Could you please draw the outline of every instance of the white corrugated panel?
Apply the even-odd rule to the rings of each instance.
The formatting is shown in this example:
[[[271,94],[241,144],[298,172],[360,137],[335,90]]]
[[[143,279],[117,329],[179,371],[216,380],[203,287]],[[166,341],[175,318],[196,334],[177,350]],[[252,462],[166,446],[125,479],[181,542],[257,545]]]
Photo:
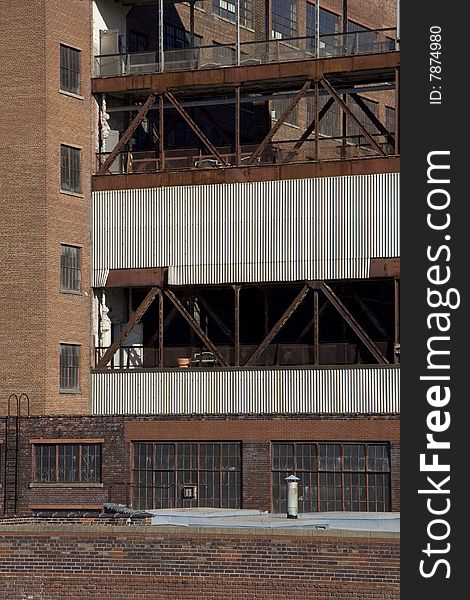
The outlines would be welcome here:
[[[371,258],[399,257],[399,174],[381,174],[278,181],[173,187],[142,190],[126,190],[94,193],[94,267],[96,281],[102,281],[107,268],[122,268],[169,266],[169,284],[208,284],[265,281],[293,281],[309,279],[363,278],[368,276]]]
[[[239,414],[326,413],[330,414],[353,413],[378,413],[383,414],[398,413],[400,409],[400,369],[396,367],[354,367],[344,368],[201,370],[141,371],[105,371],[92,373],[92,414]]]

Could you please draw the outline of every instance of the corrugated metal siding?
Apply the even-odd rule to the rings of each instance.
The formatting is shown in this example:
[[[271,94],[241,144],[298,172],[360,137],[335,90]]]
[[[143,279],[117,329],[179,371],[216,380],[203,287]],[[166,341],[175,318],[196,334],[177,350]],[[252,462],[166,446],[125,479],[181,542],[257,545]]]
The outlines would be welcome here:
[[[107,268],[169,266],[169,283],[178,285],[265,281],[292,281],[308,279],[362,278],[368,276],[371,257],[399,257],[399,173],[214,185],[188,186],[141,190],[126,190],[94,193],[94,259],[95,281],[102,281]]]
[[[400,368],[369,367],[365,368],[272,369],[218,370],[129,371],[92,372],[92,414],[181,414],[228,413],[232,414],[275,413],[398,413],[400,409]]]

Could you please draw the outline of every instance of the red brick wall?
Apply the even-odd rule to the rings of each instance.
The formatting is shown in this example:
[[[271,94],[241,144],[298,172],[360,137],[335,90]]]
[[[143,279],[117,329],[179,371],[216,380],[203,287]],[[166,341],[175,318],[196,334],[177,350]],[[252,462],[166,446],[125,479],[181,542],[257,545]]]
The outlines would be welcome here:
[[[0,172],[0,305],[2,309],[0,320],[0,413],[5,415],[7,397],[13,393],[30,395],[32,413],[40,414],[59,412],[86,412],[88,407],[88,369],[90,364],[89,289],[89,216],[91,159],[90,126],[91,3],[80,0],[19,0],[15,2],[2,2],[1,13],[2,35],[0,41],[1,115]],[[59,345],[60,341],[81,344],[81,393],[72,395],[59,394]],[[72,295],[59,293],[61,243],[82,245],[82,295]],[[82,195],[74,196],[60,193],[60,142],[82,147]],[[81,89],[82,99],[60,93],[59,43],[80,49],[82,66]]]
[[[332,532],[325,535],[264,535],[181,532],[175,529],[171,532],[145,527],[138,530],[117,532],[113,530],[99,532],[75,526],[75,530],[47,528],[9,532],[7,527],[0,527],[0,589],[3,597],[13,600],[27,597],[57,600],[67,598],[146,600],[166,599],[179,600],[221,599],[280,600],[292,596],[298,598],[320,598],[324,600],[392,600],[399,598],[399,542],[396,535],[372,538],[338,537]]]
[[[399,421],[397,417],[364,417],[346,416],[341,418],[315,415],[255,416],[221,416],[180,417],[167,417],[32,417],[21,421],[18,467],[18,514],[28,514],[33,509],[40,510],[46,506],[59,507],[94,508],[107,501],[127,504],[129,500],[131,473],[131,443],[138,440],[153,441],[240,441],[242,445],[242,485],[243,507],[271,511],[271,441],[328,441],[385,442],[391,444],[392,480],[392,511],[399,511]],[[104,439],[102,447],[102,484],[77,484],[73,485],[33,484],[33,457],[31,440]],[[9,473],[14,473],[12,444],[9,440]],[[0,439],[4,439],[4,420],[0,424]],[[7,493],[11,499],[14,490],[10,487]],[[0,472],[0,481],[3,476],[3,468]],[[0,507],[3,500],[3,493],[0,498]]]

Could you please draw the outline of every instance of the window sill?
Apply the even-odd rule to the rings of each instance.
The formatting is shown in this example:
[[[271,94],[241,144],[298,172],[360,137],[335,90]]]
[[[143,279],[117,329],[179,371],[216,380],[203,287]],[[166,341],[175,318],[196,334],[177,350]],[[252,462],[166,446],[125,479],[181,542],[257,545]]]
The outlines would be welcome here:
[[[50,482],[46,482],[42,483],[38,482],[33,482],[29,484],[29,488],[91,488],[104,488],[104,483],[80,482],[69,482],[71,483],[63,482],[56,482],[58,483]]]
[[[81,394],[81,390],[69,390],[59,389],[59,393],[62,394],[75,395],[79,395]]]
[[[61,294],[63,294],[75,296],[82,296],[84,295],[81,291],[64,289],[61,288],[60,291]]]
[[[70,92],[65,90],[59,89],[59,93],[66,96],[74,98],[80,100],[84,100],[84,96]]]
[[[84,194],[80,192],[76,192],[60,189],[60,193],[64,195],[81,198],[83,199],[85,198]]]
[[[220,20],[236,27],[236,21],[233,21],[225,17],[215,14],[212,15],[216,17],[216,18]],[[240,24],[240,28],[249,32],[254,33],[256,32],[253,28]]]

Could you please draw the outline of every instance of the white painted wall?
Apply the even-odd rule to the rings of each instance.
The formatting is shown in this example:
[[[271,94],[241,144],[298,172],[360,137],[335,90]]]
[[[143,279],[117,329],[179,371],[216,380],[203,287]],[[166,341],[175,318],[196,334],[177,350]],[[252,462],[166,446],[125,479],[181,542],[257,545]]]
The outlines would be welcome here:
[[[120,35],[125,37],[126,33],[126,16],[131,8],[113,0],[93,0],[93,42],[94,54],[100,54],[100,31],[113,30],[118,30]]]

